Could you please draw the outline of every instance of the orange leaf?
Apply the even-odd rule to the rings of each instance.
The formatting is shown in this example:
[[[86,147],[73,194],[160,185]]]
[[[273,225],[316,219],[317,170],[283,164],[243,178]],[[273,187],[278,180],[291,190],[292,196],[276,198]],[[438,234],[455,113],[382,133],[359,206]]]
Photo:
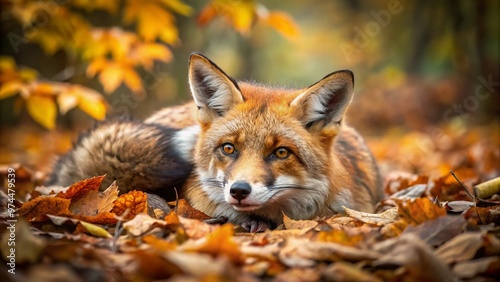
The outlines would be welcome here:
[[[73,184],[64,192],[59,192],[56,196],[60,198],[68,199],[81,197],[90,191],[97,191],[99,188],[105,176],[106,175],[102,176],[98,176],[87,179],[77,182]]]
[[[36,198],[23,204],[23,206],[19,210],[19,214],[25,217],[29,220],[36,218],[44,218],[46,214],[55,215],[66,215],[70,214],[69,208],[70,200],[52,196],[40,196]]]
[[[99,76],[99,80],[102,85],[103,85],[105,92],[110,93],[111,93],[117,89],[123,81],[125,76],[123,67],[117,64],[108,64],[102,71]]]
[[[412,201],[411,200],[403,201],[395,199],[394,200],[397,204],[399,217],[404,221],[412,225],[418,225],[426,221],[437,218],[437,217],[446,215],[446,209],[435,204],[428,198],[418,198]]]
[[[118,215],[122,215],[128,208],[130,211],[127,216],[127,219],[131,219],[136,215],[142,213],[147,213],[147,194],[141,191],[134,190],[122,195],[114,202],[114,208],[110,211]]]
[[[187,218],[189,218],[201,220],[210,219],[211,217],[202,212],[198,210],[193,208],[186,200],[182,199],[180,199],[177,206],[176,211],[178,215]]]
[[[213,5],[206,5],[200,13],[197,18],[197,22],[199,25],[204,26],[214,19],[213,18],[217,15],[217,12]]]
[[[125,68],[124,70],[123,68],[124,80],[125,84],[134,92],[137,93],[141,93],[143,90],[142,83],[141,79],[137,73],[133,68]]]
[[[274,11],[275,12],[270,12],[268,16],[265,20],[267,23],[279,32],[285,36],[290,37],[297,37],[299,33],[298,27],[297,26],[291,17],[287,14],[282,12],[278,12]]]
[[[22,83],[18,81],[14,80],[16,81],[10,81],[5,83],[0,86],[0,99],[2,99],[10,97],[16,95],[23,87]]]
[[[196,241],[187,242],[183,245],[180,246],[181,249],[187,251],[198,252],[210,254],[214,256],[222,255],[226,255],[231,261],[236,262],[241,262],[242,257],[240,252],[239,245],[233,240],[234,228],[233,224],[224,224],[213,232],[205,237],[200,239]]]

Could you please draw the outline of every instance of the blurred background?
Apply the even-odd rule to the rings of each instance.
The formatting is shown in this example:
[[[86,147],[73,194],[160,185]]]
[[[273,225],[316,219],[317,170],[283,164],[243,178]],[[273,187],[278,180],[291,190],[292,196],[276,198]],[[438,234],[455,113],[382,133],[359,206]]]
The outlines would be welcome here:
[[[273,0],[260,2],[247,0],[146,0],[2,1],[0,80],[0,164],[18,162],[40,172],[48,172],[55,155],[67,151],[79,133],[98,120],[108,117],[129,115],[142,119],[165,106],[182,103],[191,100],[187,85],[187,62],[190,52],[201,52],[235,78],[279,86],[302,88],[314,83],[332,71],[350,68],[355,74],[355,98],[348,114],[348,122],[364,134],[386,174],[396,170],[441,175],[453,168],[467,167],[486,179],[499,174],[500,146],[499,112],[500,60],[500,2],[496,0],[468,1],[417,1],[401,0],[379,1],[348,0],[328,1]]]

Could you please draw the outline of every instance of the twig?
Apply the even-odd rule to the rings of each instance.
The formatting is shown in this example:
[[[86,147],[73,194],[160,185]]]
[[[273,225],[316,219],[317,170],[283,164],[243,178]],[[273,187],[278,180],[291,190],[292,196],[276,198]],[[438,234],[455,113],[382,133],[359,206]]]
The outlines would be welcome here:
[[[480,222],[480,224],[484,224],[481,218],[477,209],[476,201],[476,197],[470,193],[463,183],[462,183],[454,173],[453,170],[450,170],[451,175],[453,176],[460,185],[473,200],[474,204],[474,207],[476,211],[476,213]]]

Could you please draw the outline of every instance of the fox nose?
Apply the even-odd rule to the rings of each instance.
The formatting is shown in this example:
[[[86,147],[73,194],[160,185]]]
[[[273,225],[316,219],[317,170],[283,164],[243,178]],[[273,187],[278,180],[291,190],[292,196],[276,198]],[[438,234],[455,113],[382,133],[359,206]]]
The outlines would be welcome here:
[[[251,187],[248,182],[242,181],[238,181],[234,183],[233,183],[230,188],[230,195],[235,199],[239,201],[240,201],[246,198],[251,192]]]

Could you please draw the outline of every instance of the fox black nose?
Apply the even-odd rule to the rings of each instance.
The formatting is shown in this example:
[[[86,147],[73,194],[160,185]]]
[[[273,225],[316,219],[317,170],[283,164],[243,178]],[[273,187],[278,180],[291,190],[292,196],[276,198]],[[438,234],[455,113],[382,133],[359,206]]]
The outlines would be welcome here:
[[[233,183],[231,187],[230,188],[230,195],[235,199],[239,201],[240,201],[246,198],[251,192],[251,187],[248,182],[242,181],[238,181],[234,183]]]

